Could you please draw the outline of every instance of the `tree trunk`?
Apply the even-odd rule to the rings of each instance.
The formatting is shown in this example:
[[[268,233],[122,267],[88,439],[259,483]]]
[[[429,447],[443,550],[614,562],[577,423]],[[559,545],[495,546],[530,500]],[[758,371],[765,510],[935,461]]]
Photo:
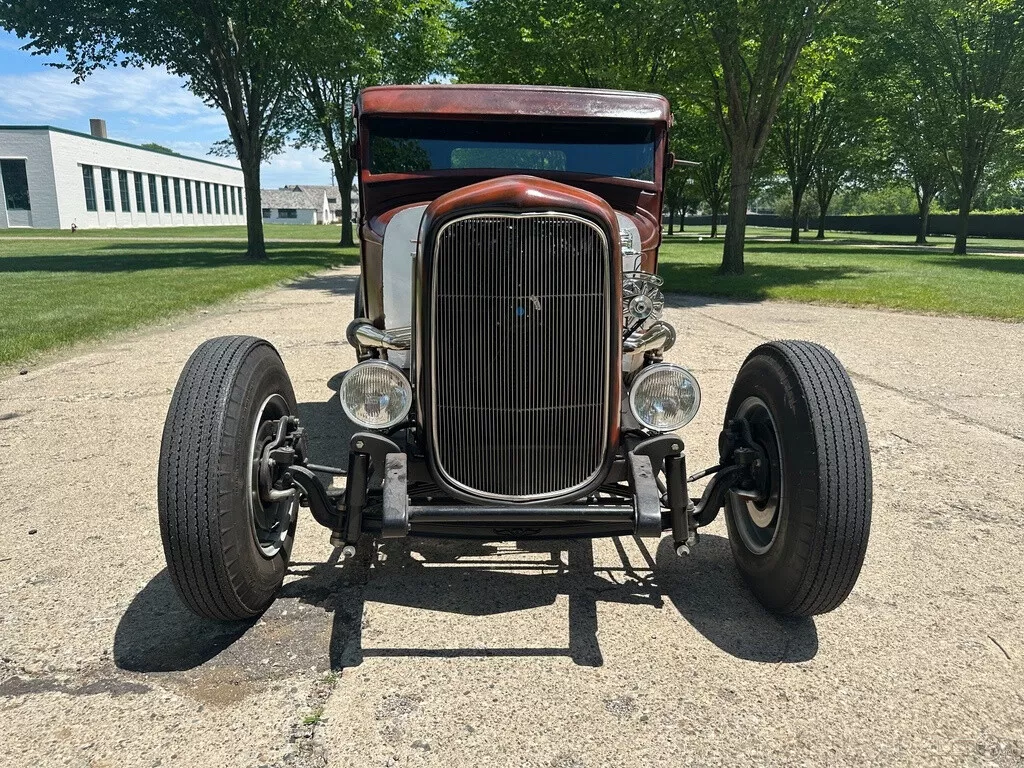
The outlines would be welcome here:
[[[339,245],[343,247],[350,247],[355,245],[351,220],[351,203],[352,161],[347,158],[343,159],[334,139],[333,128],[330,124],[324,123],[322,130],[325,144],[328,150],[338,185],[342,214],[341,231]],[[348,178],[348,188],[345,187],[344,178]]]
[[[800,244],[800,229],[799,220],[802,203],[803,191],[798,191],[794,189],[792,195],[793,209],[791,221],[790,244]]]
[[[679,232],[681,233],[685,231],[686,209],[686,204],[680,209],[680,215]]]
[[[967,254],[968,224],[973,194],[961,194],[960,204],[958,212],[956,237],[953,252],[954,255],[963,255]]]
[[[917,245],[928,245],[927,238],[930,212],[931,198],[929,197],[919,201],[919,229],[915,241]]]
[[[341,201],[342,219],[340,245],[344,247],[351,247],[355,245],[352,217],[351,190],[354,174],[353,161],[343,163],[343,175],[339,177],[339,190]]]
[[[730,174],[730,193],[722,262],[719,272],[723,274],[744,274],[744,243],[748,200],[749,198],[753,154],[734,144],[732,163]]]
[[[246,206],[247,246],[247,258],[251,260],[266,260],[267,256],[264,236],[260,187],[260,164],[259,153],[255,153],[255,158],[240,159],[242,167]]]
[[[815,239],[821,240],[825,239],[826,221],[827,214],[834,194],[834,190],[824,195],[818,194],[819,215],[818,220],[818,230]]]

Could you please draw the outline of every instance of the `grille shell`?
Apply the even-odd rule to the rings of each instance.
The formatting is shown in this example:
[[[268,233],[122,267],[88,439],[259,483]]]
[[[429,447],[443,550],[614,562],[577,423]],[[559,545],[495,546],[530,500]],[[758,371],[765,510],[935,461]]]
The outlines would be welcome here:
[[[432,455],[435,472],[451,487],[477,499],[530,502],[566,497],[591,486],[603,470],[608,452],[611,359],[613,334],[611,250],[605,230],[587,218],[561,212],[483,213],[456,218],[441,225],[434,236],[428,296]]]

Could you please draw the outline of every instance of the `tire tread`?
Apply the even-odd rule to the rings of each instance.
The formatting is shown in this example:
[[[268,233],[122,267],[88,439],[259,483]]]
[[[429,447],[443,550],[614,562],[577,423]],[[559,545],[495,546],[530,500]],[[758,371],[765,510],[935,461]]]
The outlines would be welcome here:
[[[209,340],[198,347],[186,363],[173,394],[163,434],[158,477],[158,503],[162,538],[170,578],[183,602],[194,612],[210,619],[233,620],[249,618],[259,612],[256,606],[246,604],[238,588],[230,545],[225,545],[225,518],[230,509],[219,473],[221,453],[233,450],[247,427],[237,419],[241,404],[235,380],[245,360],[260,347],[274,348],[266,341],[248,336],[226,336]]]
[[[783,340],[762,344],[750,353],[743,367],[761,365],[763,374],[779,379],[796,419],[789,429],[799,429],[800,450],[786,460],[799,480],[789,491],[791,508],[801,513],[790,515],[788,527],[792,549],[785,562],[779,562],[770,581],[784,579],[775,587],[754,580],[744,571],[755,592],[772,609],[789,616],[806,616],[825,613],[838,607],[850,594],[862,568],[867,548],[871,514],[871,466],[867,432],[861,407],[848,373],[834,354],[821,345],[804,341]]]
[[[814,615],[831,611],[843,602],[852,590],[862,566],[867,547],[871,508],[871,469],[866,430],[859,402],[846,370],[835,356],[821,345],[803,341],[780,341],[772,344],[792,371],[802,391],[819,448],[823,449],[818,455],[818,520],[810,553],[810,559],[799,588],[783,612],[793,615]]]

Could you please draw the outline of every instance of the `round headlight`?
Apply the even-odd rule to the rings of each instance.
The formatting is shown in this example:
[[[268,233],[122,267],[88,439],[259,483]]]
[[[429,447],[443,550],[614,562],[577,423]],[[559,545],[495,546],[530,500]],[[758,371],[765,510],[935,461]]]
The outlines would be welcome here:
[[[657,432],[669,432],[681,428],[691,421],[699,410],[701,396],[699,384],[691,372],[681,367],[668,364],[657,364],[645,368],[636,375],[630,387],[629,402],[632,414],[642,426]]]
[[[347,372],[342,380],[339,391],[339,398],[345,414],[358,426],[373,429],[386,429],[401,423],[409,413],[412,403],[412,390],[408,380],[398,368],[384,361],[372,360],[358,364]]]

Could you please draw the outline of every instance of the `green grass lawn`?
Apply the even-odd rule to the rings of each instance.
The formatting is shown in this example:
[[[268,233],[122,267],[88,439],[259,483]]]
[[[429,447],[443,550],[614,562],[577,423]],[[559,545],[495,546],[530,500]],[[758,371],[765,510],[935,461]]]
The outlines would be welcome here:
[[[0,240],[25,238],[64,239],[75,241],[82,239],[122,240],[127,239],[157,239],[246,240],[246,227],[242,225],[213,225],[207,226],[107,229],[81,229],[73,234],[69,230],[20,228],[10,229],[0,229]],[[302,240],[336,242],[340,240],[340,225],[313,225],[263,224],[266,240]]]
[[[810,241],[800,244],[752,241],[747,243],[743,276],[724,276],[717,274],[722,252],[722,240],[678,238],[667,238],[661,250],[660,269],[667,291],[750,300],[776,299],[803,302],[868,306],[934,313],[972,315],[1018,321],[1024,320],[1024,254],[954,256],[945,251],[926,252],[879,247],[869,243],[850,245],[821,244]]]
[[[258,263],[245,261],[245,242],[184,240],[143,242],[82,237],[80,231],[73,241],[41,240],[29,237],[0,237],[0,365],[28,359],[36,353],[142,324],[186,310],[210,304],[341,263],[356,263],[357,249],[341,249],[329,242],[268,243],[269,261]],[[309,227],[295,229],[321,230],[328,227]]]
[[[57,239],[40,239],[29,230],[0,234],[0,366],[28,359],[40,352],[131,327],[304,275],[337,263],[356,263],[356,249],[340,249],[334,243],[336,227],[267,226],[269,261],[261,263],[246,262],[243,227],[179,228],[114,233],[64,233]],[[756,230],[746,249],[746,273],[741,276],[718,276],[722,239],[701,241],[691,234],[665,239],[660,268],[668,291],[757,301],[767,299],[868,306],[949,314],[973,315],[1016,321],[1024,321],[1024,252],[952,257],[947,247],[921,251],[884,246],[898,244],[886,240],[789,243],[764,241]],[[311,237],[307,242],[272,242],[292,233]],[[218,231],[225,239],[212,239]]]
[[[847,232],[827,230],[824,244],[839,244],[850,243],[889,246],[911,247],[939,251],[952,251],[955,237],[943,235],[929,235],[927,246],[916,246],[914,235],[885,235],[869,233]],[[968,243],[968,250],[999,252],[1020,251],[1024,256],[1024,240],[1014,239],[971,237]],[[789,229],[750,226],[746,231],[746,239],[763,240],[789,240]],[[705,238],[710,237],[710,226],[687,226],[682,234],[676,229],[673,237],[682,240]],[[801,244],[823,244],[816,239],[817,229],[807,232],[801,231]],[[719,226],[719,238],[724,234],[725,226]]]

